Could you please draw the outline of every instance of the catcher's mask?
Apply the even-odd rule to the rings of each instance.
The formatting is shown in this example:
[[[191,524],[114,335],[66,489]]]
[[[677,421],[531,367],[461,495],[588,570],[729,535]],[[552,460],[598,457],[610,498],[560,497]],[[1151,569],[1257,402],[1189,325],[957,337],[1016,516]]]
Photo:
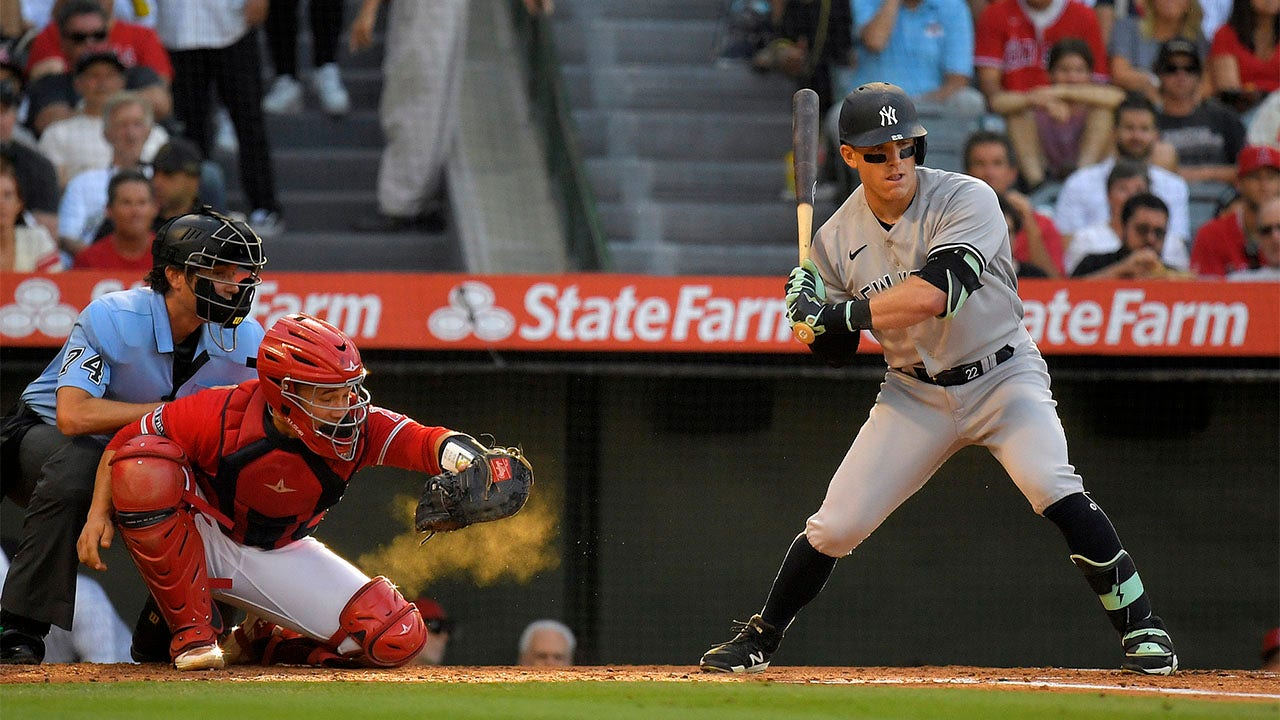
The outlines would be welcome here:
[[[348,461],[355,457],[371,399],[363,384],[366,374],[358,350],[349,337],[325,321],[303,314],[281,317],[267,332],[259,348],[257,366],[263,393],[272,411],[290,427],[310,450],[323,457]]]
[[[222,215],[206,206],[198,212],[178,216],[165,223],[158,232],[152,246],[153,263],[158,266],[182,267],[189,277],[194,279],[192,290],[196,298],[196,314],[200,319],[217,327],[211,329],[211,337],[225,350],[229,351],[235,348],[234,330],[249,314],[256,288],[261,282],[259,275],[265,263],[261,239],[245,223]],[[230,287],[235,290],[224,295]]]

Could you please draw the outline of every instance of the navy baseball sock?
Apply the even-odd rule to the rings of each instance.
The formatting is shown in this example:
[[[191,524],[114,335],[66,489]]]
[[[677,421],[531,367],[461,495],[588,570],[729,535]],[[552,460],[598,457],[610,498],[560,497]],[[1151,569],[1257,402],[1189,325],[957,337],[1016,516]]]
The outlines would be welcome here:
[[[815,550],[802,532],[795,539],[790,547],[774,582],[761,614],[763,621],[784,632],[800,610],[817,596],[824,586],[838,560]]]
[[[1152,607],[1132,559],[1123,549],[1117,533],[1109,519],[1097,504],[1085,493],[1076,493],[1055,503],[1045,510],[1044,516],[1056,524],[1064,536],[1071,552],[1071,559],[1081,570],[1090,586],[1098,595],[1111,622],[1118,632],[1125,633],[1136,622],[1148,619],[1152,613]]]

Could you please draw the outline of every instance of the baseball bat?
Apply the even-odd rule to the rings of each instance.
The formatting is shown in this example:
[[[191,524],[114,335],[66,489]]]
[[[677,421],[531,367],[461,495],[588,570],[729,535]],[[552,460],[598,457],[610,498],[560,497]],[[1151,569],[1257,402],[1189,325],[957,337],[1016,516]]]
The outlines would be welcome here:
[[[817,179],[817,153],[819,108],[817,95],[812,89],[802,88],[793,95],[792,128],[793,163],[797,209],[798,243],[799,263],[803,264],[810,256],[814,199]],[[811,344],[815,337],[813,328],[804,323],[797,323],[792,327],[794,337],[802,343]]]

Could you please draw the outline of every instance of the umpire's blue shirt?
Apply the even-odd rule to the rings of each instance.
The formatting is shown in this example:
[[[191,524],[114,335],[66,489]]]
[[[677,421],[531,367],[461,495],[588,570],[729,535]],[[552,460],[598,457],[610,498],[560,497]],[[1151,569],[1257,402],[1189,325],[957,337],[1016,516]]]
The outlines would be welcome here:
[[[63,387],[78,387],[95,397],[134,403],[158,402],[162,399],[187,396],[205,388],[232,385],[257,376],[248,360],[255,357],[264,332],[257,320],[248,317],[237,327],[235,349],[228,353],[213,341],[208,323],[201,325],[199,343],[194,357],[198,365],[203,355],[209,358],[179,387],[174,387],[174,342],[164,296],[146,287],[105,294],[93,301],[82,311],[62,349],[39,377],[25,388],[21,399],[47,423],[56,424],[56,392]]]

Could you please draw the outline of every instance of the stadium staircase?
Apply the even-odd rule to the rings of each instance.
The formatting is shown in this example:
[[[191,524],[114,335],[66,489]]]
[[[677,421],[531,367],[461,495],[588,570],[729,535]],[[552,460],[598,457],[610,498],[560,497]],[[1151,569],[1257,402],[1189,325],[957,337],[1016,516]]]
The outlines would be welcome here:
[[[716,62],[715,51],[726,0],[558,0],[554,22],[564,77],[615,270],[666,275],[713,274],[745,275],[786,274],[796,261],[794,198],[786,192],[786,154],[790,147],[793,81],[779,74],[760,74],[741,62]],[[925,118],[930,134],[929,165],[958,170],[967,124]],[[835,203],[819,201],[815,210],[815,226],[834,212]]]
[[[469,25],[467,56],[464,67],[459,150],[449,167],[448,225],[443,232],[364,233],[351,230],[355,219],[377,213],[376,182],[383,141],[377,107],[382,87],[383,10],[374,47],[353,55],[346,50],[346,31],[359,6],[358,0],[347,0],[339,56],[344,81],[352,100],[352,111],[343,118],[330,118],[319,109],[317,100],[308,92],[305,109],[298,115],[268,116],[268,133],[272,146],[278,196],[284,208],[286,231],[266,245],[270,269],[280,271],[554,272],[564,270],[564,243],[547,186],[545,165],[523,94],[524,79],[513,44],[511,21],[506,0],[473,0]],[[229,203],[234,208],[244,207],[234,155],[216,150],[215,157],[228,173]],[[299,41],[300,73],[309,74],[311,38],[304,28]]]

